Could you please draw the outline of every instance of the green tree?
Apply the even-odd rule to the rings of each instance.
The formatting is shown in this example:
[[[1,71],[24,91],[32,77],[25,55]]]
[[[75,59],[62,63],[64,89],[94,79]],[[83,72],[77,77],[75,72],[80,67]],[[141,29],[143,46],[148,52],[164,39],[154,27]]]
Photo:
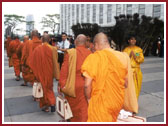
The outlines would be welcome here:
[[[159,36],[161,36],[162,37],[164,33],[164,22],[161,20],[147,16],[144,15],[140,17],[139,16],[138,14],[134,14],[133,16],[129,15],[123,15],[117,16],[115,17],[116,23],[113,27],[109,34],[109,35],[115,42],[119,47],[119,50],[122,50],[127,43],[127,38],[129,35],[133,35],[136,36],[137,41],[137,45],[141,47],[144,51],[144,55],[148,55],[150,47],[157,38]]]
[[[60,15],[58,14],[50,14],[52,15],[48,14],[44,17],[42,17],[42,21],[40,23],[44,24],[43,25],[43,27],[47,27],[50,28],[53,33],[54,35],[56,30],[57,30],[59,34],[59,28],[60,22],[59,24]]]
[[[6,29],[10,29],[10,32],[12,36],[14,33],[15,28],[20,24],[23,23],[25,23],[24,17],[25,18],[24,16],[20,16],[15,14],[6,14],[8,15],[4,15],[5,20],[4,23]]]
[[[77,23],[77,24],[72,26],[71,28],[75,36],[75,37],[80,34],[88,35],[92,37],[92,38],[97,34],[99,30],[99,26],[97,24],[85,23],[79,24],[81,23]]]

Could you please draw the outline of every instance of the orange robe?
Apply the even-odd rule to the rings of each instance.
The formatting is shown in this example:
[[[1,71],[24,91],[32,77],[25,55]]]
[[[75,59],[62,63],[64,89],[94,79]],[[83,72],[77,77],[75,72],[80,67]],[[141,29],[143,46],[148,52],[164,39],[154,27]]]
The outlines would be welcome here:
[[[34,75],[35,75],[36,79],[37,82],[41,82],[43,90],[43,93],[44,97],[40,99],[40,108],[46,106],[48,106],[55,105],[56,101],[55,96],[53,89],[53,78],[59,79],[59,66],[57,60],[58,58],[57,49],[52,47],[47,43],[44,43],[44,44],[37,47],[33,52],[30,58],[30,66],[33,71]]]
[[[89,101],[88,112],[88,122],[116,122],[120,111],[123,107],[124,103],[125,87],[125,79],[127,75],[128,70],[127,67],[127,60],[126,56],[122,53],[109,48],[99,51],[96,51],[96,52],[88,56],[84,62],[81,69],[84,76],[92,79],[91,88],[92,89],[91,93],[91,97]]]
[[[31,82],[33,84],[35,80],[35,77],[32,71],[29,66],[29,62],[30,56],[31,56],[34,49],[38,46],[42,44],[42,41],[37,38],[39,37],[33,37],[33,39],[25,42],[25,45],[24,45],[22,54],[21,63],[23,66],[23,67],[22,71],[24,76],[23,75],[23,79],[27,82]]]
[[[76,65],[76,74],[75,87],[75,91],[76,97],[72,97],[65,95],[65,97],[68,101],[72,110],[73,116],[74,117],[70,119],[72,123],[73,122],[86,122],[87,120],[87,110],[88,104],[87,106],[87,101],[84,95],[84,78],[81,73],[81,66],[83,63],[86,57],[91,53],[88,49],[83,46],[78,46],[76,49],[77,56]],[[59,82],[62,89],[64,87],[67,80],[69,67],[69,55],[70,54],[66,53],[64,59],[64,61],[61,68],[60,78]]]
[[[24,65],[23,64],[21,60],[22,55],[23,51],[23,48],[25,44],[25,42],[21,43],[17,49],[17,55],[20,61],[20,66]],[[22,72],[22,77],[24,78],[24,72]],[[22,71],[22,69],[20,70]]]
[[[6,42],[5,40],[7,54],[7,57],[9,57],[9,52],[10,54],[9,49],[9,45],[12,40],[10,39],[12,38],[7,38]]]
[[[15,74],[15,76],[20,76],[20,61],[17,55],[17,49],[20,44],[20,43],[19,39],[18,39],[11,41],[9,45],[9,56],[13,57],[12,58],[14,68]]]

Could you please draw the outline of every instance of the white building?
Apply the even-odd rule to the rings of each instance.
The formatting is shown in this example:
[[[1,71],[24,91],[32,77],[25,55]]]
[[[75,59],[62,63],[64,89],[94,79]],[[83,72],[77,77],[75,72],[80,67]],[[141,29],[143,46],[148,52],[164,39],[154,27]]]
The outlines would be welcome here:
[[[34,28],[34,19],[33,15],[27,15],[26,18],[26,23],[27,21],[26,26],[26,34],[29,35],[32,31]]]
[[[121,14],[126,14],[124,15],[130,14],[139,13],[139,15],[144,15],[153,17],[157,17],[162,20],[164,20],[164,4],[61,4],[60,7],[60,34],[61,32],[65,32],[68,34],[72,35],[73,33],[70,27],[78,23],[97,23],[98,25],[106,27],[115,25],[115,16],[119,16]]]

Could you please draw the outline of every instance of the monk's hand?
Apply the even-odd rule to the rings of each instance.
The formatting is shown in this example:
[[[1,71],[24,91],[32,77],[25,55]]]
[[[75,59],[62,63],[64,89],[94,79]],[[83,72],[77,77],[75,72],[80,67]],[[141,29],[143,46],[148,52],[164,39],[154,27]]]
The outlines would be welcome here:
[[[61,88],[59,84],[58,84],[57,88],[58,92],[58,94],[61,94]]]

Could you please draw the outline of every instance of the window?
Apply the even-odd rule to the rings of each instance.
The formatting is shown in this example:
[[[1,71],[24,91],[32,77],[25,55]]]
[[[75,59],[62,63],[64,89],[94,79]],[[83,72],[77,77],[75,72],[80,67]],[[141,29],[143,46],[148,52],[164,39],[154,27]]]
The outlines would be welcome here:
[[[76,18],[76,22],[79,23],[79,4],[77,4],[76,7],[76,15],[77,13]]]
[[[91,5],[87,4],[87,23],[91,22],[90,21],[90,6]]]
[[[92,20],[94,24],[96,21],[96,6],[97,5],[93,4],[93,15]]]
[[[145,15],[145,4],[140,4],[139,7],[139,15]]]
[[[61,5],[61,30],[63,30],[63,13],[64,15],[63,9],[63,5]]]
[[[127,14],[132,15],[132,4],[127,4]]]
[[[74,21],[75,17],[74,18],[75,10],[75,6],[76,5],[72,4],[72,25],[74,25]]]
[[[122,5],[118,4],[116,6],[116,16],[119,16],[121,13],[121,6]]]
[[[65,22],[64,20],[65,26],[64,24],[65,28],[65,32],[67,32],[67,7],[68,6],[64,5],[65,6],[64,10],[65,8]]]
[[[160,15],[161,11],[161,5],[159,4],[154,4],[153,7],[153,17],[158,17],[159,18],[161,14]]]
[[[99,7],[99,23],[102,24],[103,24],[103,4],[100,4]]]
[[[81,4],[81,23],[83,23],[84,19],[84,4]]]
[[[112,21],[111,18],[112,20],[112,5],[107,5],[107,21],[108,23]]]
[[[70,23],[70,6],[72,5],[68,5],[68,21],[67,19],[68,23],[68,33],[70,33],[70,28],[71,30]]]

